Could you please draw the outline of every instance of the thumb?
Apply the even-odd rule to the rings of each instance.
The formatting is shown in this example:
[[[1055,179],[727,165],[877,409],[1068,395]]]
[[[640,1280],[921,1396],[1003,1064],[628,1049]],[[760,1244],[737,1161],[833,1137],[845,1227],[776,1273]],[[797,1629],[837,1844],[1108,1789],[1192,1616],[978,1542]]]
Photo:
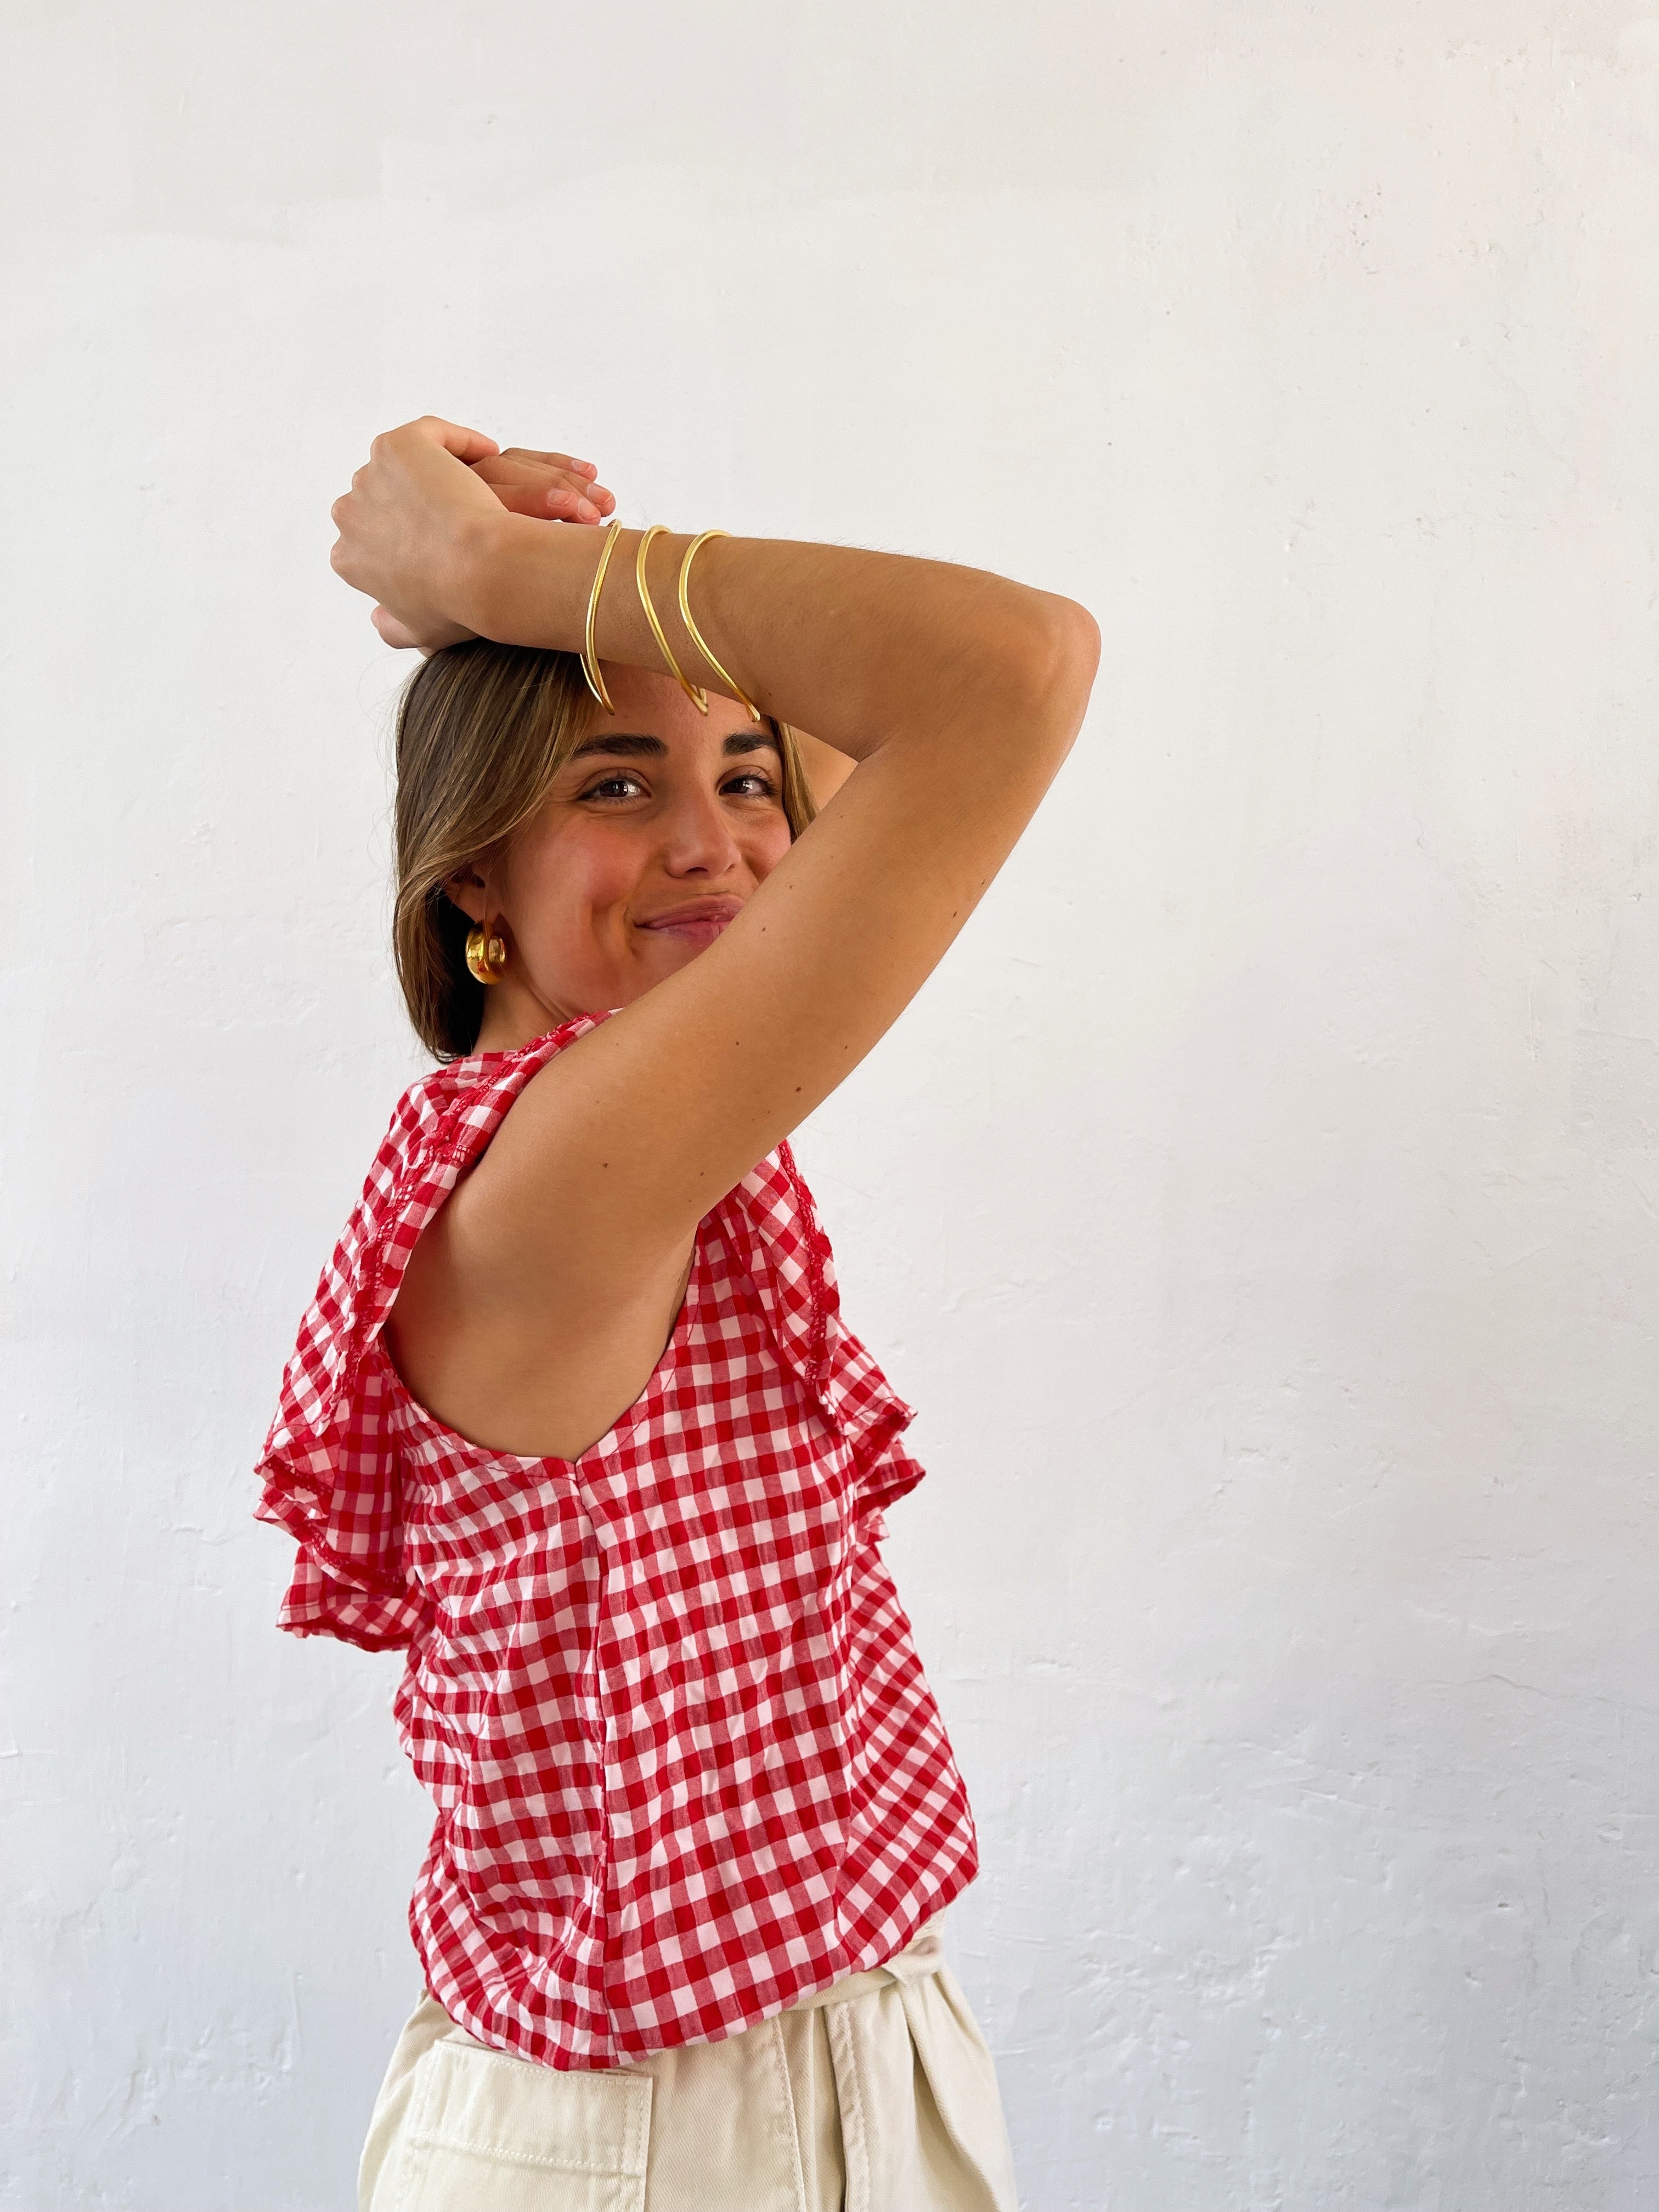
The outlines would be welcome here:
[[[372,623],[383,641],[392,648],[401,650],[415,647],[419,641],[416,635],[386,609],[377,604],[371,612]]]
[[[421,417],[410,428],[417,430],[469,465],[498,455],[501,450],[496,443],[481,433],[431,415]]]

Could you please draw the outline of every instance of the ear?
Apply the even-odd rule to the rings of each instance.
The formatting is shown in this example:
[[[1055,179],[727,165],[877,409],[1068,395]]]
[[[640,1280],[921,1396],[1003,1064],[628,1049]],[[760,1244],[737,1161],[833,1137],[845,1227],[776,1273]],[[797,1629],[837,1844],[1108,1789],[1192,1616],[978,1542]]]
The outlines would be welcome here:
[[[446,881],[442,887],[445,896],[475,924],[482,925],[489,918],[489,889],[482,874],[475,868],[470,867],[459,872]]]

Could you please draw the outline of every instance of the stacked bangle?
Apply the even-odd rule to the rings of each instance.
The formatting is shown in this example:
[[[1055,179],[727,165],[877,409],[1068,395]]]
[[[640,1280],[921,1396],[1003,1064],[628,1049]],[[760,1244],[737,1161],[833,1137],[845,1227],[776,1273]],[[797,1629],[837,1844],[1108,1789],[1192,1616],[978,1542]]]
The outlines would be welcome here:
[[[711,529],[695,538],[683,557],[678,574],[678,605],[686,632],[723,687],[742,704],[755,722],[763,720],[761,712],[713,653],[693,617],[689,601],[689,576],[696,554],[712,538],[729,536],[724,530]],[[591,695],[609,714],[616,711],[601,673],[596,651],[596,625],[600,594],[622,525],[618,520],[609,526],[590,589],[580,659],[585,679]],[[659,523],[646,529],[640,540],[635,562],[636,583],[641,606],[654,639],[673,677],[702,714],[708,712],[707,692],[691,683],[676,659],[652,600],[647,578],[647,562],[650,545],[666,528]]]
[[[653,525],[642,534],[636,554],[636,581],[640,599],[652,632],[672,674],[701,714],[708,712],[707,693],[690,682],[676,659],[653,604],[647,580],[647,560],[649,548],[657,535],[665,534],[665,525]]]
[[[712,538],[728,537],[729,533],[720,529],[708,530],[694,539],[682,560],[678,579],[678,601],[682,621],[694,644],[724,686],[746,708],[752,720],[758,722],[763,719],[759,709],[738,684],[712,652],[693,619],[689,604],[688,580],[692,562],[702,547]]]
[[[616,711],[601,674],[595,650],[596,618],[601,589],[622,525],[617,520],[608,527],[591,589],[586,612],[581,661],[585,678],[592,697],[613,716]]]

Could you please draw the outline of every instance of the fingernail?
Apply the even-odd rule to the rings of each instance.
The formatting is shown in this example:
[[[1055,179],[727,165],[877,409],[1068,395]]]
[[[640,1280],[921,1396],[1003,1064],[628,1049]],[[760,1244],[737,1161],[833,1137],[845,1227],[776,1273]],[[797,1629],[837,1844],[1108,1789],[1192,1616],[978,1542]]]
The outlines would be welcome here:
[[[573,459],[571,465],[574,468],[592,477],[597,474],[596,465],[585,460]]]
[[[599,518],[599,510],[593,502],[585,497],[578,499],[576,508],[577,514],[583,520],[588,521],[596,521]]]

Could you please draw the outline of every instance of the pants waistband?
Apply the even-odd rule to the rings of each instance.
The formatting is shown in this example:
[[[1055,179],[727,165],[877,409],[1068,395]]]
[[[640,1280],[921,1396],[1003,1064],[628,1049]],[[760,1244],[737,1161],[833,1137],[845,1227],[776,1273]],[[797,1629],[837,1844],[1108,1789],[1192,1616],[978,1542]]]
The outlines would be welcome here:
[[[882,1967],[854,1972],[788,2008],[793,2012],[805,2012],[848,2002],[888,1986],[914,1983],[938,1971],[945,1963],[943,1945],[943,1914],[936,1915],[923,1925],[908,1944]]]

